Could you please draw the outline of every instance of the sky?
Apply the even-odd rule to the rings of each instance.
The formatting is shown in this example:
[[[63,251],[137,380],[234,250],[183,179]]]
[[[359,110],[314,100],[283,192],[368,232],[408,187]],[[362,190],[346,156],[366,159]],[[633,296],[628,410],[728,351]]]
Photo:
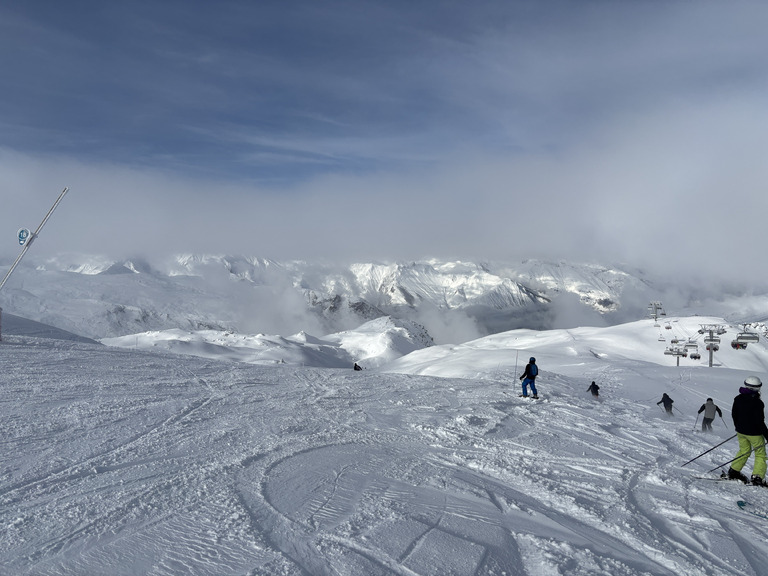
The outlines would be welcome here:
[[[62,251],[120,257],[180,252],[245,254],[277,259],[388,261],[428,258],[494,260],[539,257],[653,266],[673,274],[689,271],[728,278],[754,274],[754,262],[763,260],[760,240],[768,211],[768,130],[767,4],[758,2],[562,1],[527,2],[275,1],[190,1],[86,2],[3,2],[0,14],[0,256],[10,262],[18,251],[17,229],[36,227],[64,185],[71,189],[33,249],[37,258]]]

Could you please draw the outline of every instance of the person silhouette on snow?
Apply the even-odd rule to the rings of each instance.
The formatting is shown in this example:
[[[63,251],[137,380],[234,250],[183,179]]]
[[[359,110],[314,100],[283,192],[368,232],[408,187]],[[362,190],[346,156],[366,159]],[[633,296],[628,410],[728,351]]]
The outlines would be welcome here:
[[[538,369],[535,358],[531,357],[528,364],[526,365],[524,374],[519,378],[522,382],[522,397],[528,397],[528,386],[530,385],[532,394],[532,398],[537,399],[538,397],[535,385],[535,380],[538,373]]]
[[[727,473],[727,478],[740,480],[746,483],[767,487],[765,480],[767,466],[765,442],[768,438],[768,429],[765,424],[764,409],[764,404],[760,397],[762,383],[758,377],[750,376],[745,379],[744,384],[739,390],[739,394],[734,398],[732,409],[732,416],[739,444],[739,453],[732,463]],[[754,451],[754,460],[752,474],[750,481],[741,471]]]
[[[599,395],[599,386],[594,382],[596,381],[592,381],[591,385],[588,387],[587,391],[591,392],[592,396],[594,397],[598,397]]]
[[[656,404],[658,405],[663,403],[665,409],[668,415],[673,415],[673,405],[672,407],[674,401],[669,397],[667,393],[663,393],[662,399]]]
[[[708,398],[698,411],[698,415],[704,412],[704,417],[702,423],[702,431],[712,431],[712,423],[717,413],[722,419],[722,411],[714,402],[712,398]]]

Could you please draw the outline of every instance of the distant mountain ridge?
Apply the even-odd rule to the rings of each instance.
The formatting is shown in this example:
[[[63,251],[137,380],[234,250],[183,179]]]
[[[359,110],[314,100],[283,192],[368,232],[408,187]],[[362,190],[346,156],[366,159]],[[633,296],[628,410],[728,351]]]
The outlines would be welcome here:
[[[437,342],[462,341],[515,328],[543,329],[616,324],[646,316],[648,302],[659,298],[664,289],[643,274],[625,267],[530,260],[514,263],[482,263],[430,260],[401,263],[360,263],[344,265],[297,261],[279,262],[258,257],[186,254],[160,264],[139,259],[116,261],[103,258],[61,257],[20,267],[0,295],[0,304],[5,311],[91,338],[117,337],[152,330],[180,329],[187,330],[211,329],[248,333],[293,334],[302,331],[314,334],[330,334],[353,328],[373,319],[386,316],[417,322],[425,327]]]

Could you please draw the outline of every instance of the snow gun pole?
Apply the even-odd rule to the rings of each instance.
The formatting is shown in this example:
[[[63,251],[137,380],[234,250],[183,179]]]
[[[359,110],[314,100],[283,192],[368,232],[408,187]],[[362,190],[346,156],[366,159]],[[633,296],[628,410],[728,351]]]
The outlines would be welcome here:
[[[52,214],[67,192],[69,188],[65,187],[38,227],[29,237],[25,243],[21,252],[9,270],[0,284],[0,290],[2,288],[16,267],[20,262]]]
[[[750,453],[751,455],[752,449],[750,449],[750,451],[746,453],[741,453],[739,454],[734,458],[728,461],[718,465],[712,469],[707,472],[712,472],[726,465],[730,464],[736,460],[746,455],[748,457]],[[764,447],[768,442],[764,442],[761,447]]]
[[[696,460],[702,456],[710,452],[716,448],[736,437],[736,433],[734,435],[730,437],[718,444],[688,461],[681,465],[681,467],[682,467]]]
[[[30,234],[28,238],[25,242],[21,252],[5,276],[0,284],[0,290],[2,288],[10,276],[30,247],[32,243],[38,235],[47,221],[50,217],[67,192],[69,188],[65,187],[34,233]],[[2,341],[1,323],[2,309],[0,306],[0,341]]]

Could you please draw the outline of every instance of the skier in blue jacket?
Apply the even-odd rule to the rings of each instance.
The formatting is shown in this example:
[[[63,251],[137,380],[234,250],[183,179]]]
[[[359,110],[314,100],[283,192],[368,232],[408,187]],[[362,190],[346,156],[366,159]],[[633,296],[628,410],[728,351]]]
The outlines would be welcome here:
[[[524,374],[519,378],[522,382],[522,397],[528,397],[528,386],[530,385],[532,394],[532,398],[537,399],[538,397],[535,385],[535,380],[538,373],[538,369],[535,358],[531,357],[528,364],[526,365]]]

